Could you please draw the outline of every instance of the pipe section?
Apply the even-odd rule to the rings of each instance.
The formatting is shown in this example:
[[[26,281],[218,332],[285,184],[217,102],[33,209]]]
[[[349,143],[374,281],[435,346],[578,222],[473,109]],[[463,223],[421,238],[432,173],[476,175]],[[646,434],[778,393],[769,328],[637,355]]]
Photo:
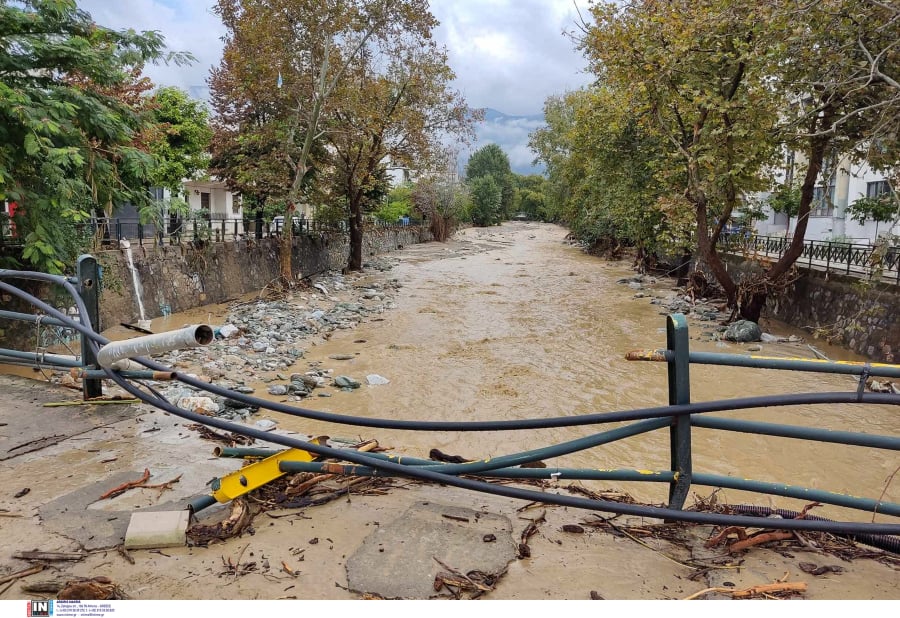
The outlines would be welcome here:
[[[207,325],[191,325],[175,331],[143,336],[123,341],[112,342],[102,347],[97,355],[98,364],[104,368],[112,368],[115,362],[124,359],[140,356],[148,356],[184,348],[204,346],[212,342],[214,336],[212,328]]]

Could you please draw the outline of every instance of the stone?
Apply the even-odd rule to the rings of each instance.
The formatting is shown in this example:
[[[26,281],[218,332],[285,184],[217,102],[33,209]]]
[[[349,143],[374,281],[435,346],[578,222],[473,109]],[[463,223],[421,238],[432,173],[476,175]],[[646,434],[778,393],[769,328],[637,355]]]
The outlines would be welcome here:
[[[334,378],[334,382],[337,387],[351,389],[356,389],[360,387],[361,383],[347,376],[340,375]]]
[[[275,384],[277,385],[270,385],[267,389],[268,393],[272,395],[278,396],[282,396],[288,394],[288,389],[286,385],[281,385]]]
[[[369,374],[366,378],[367,384],[372,385],[385,385],[390,383],[390,380],[384,377],[377,374]]]
[[[329,359],[336,360],[351,360],[355,358],[355,355],[351,354],[334,354],[329,356]]]
[[[197,397],[191,396],[189,397],[182,397],[177,404],[180,407],[193,412],[209,416],[219,413],[219,405],[209,397]]]
[[[723,338],[728,341],[741,342],[755,342],[761,340],[762,332],[759,326],[754,322],[746,320],[739,320],[729,325],[725,331]]]

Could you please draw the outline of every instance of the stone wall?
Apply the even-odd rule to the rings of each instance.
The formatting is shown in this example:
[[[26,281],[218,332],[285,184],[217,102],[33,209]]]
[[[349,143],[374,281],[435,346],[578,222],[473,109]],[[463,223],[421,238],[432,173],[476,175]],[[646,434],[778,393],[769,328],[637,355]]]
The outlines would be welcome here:
[[[854,277],[800,268],[801,277],[795,284],[793,292],[782,297],[769,299],[766,315],[810,332],[813,336],[828,340],[876,361],[891,363],[900,362],[900,286],[876,283],[865,283]],[[728,258],[729,269],[734,273],[759,267],[757,263]]]
[[[133,260],[141,283],[145,317],[149,319],[209,304],[218,303],[260,290],[279,278],[278,256],[280,239],[267,238],[218,243],[132,247]],[[130,270],[124,253],[120,249],[95,254],[103,269],[101,300],[101,329],[121,323],[135,323],[140,317]],[[341,270],[346,266],[349,255],[349,239],[344,234],[304,234],[294,238],[293,271],[305,277],[331,270]],[[365,231],[363,253],[364,259],[403,247],[431,240],[431,233],[418,225]]]

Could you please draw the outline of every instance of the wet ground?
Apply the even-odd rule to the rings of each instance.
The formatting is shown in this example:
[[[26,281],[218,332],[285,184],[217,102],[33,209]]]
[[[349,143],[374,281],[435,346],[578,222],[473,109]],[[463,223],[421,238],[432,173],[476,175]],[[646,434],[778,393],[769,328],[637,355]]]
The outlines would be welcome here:
[[[787,579],[808,583],[803,598],[894,599],[900,597],[898,564],[877,554],[851,561],[796,543],[786,548],[756,548],[738,556],[702,547],[712,530],[704,526],[681,530],[677,539],[637,532],[660,522],[617,520],[618,532],[589,512],[520,504],[507,499],[412,483],[398,483],[382,492],[351,494],[317,507],[256,515],[252,533],[207,547],[131,551],[132,564],[113,549],[129,512],[137,508],[168,508],[202,492],[208,479],[236,468],[235,461],[212,457],[212,445],[176,418],[143,407],[43,408],[42,403],[77,398],[77,393],[32,386],[22,392],[42,393],[32,405],[29,441],[9,427],[20,422],[26,396],[10,400],[11,384],[0,397],[0,447],[7,453],[0,470],[15,482],[0,495],[0,569],[13,573],[31,564],[11,557],[13,552],[36,548],[46,551],[92,550],[84,559],[1,585],[0,599],[26,598],[19,585],[33,580],[98,575],[111,577],[133,598],[250,598],[355,599],[370,594],[390,597],[354,574],[353,568],[377,572],[379,553],[386,571],[419,559],[420,569],[446,572],[436,557],[407,554],[400,531],[424,501],[441,509],[465,508],[509,521],[497,536],[508,550],[531,525],[530,556],[513,556],[484,597],[496,599],[680,599],[711,587],[745,588]],[[175,363],[179,370],[216,374],[217,381],[254,388],[257,395],[314,409],[368,417],[443,420],[493,420],[574,415],[664,404],[667,396],[664,365],[624,361],[627,350],[664,347],[665,308],[659,304],[675,296],[668,281],[647,284],[640,292],[616,281],[634,275],[626,263],[607,263],[566,244],[561,227],[519,223],[465,231],[450,243],[418,245],[379,259],[392,267],[347,277],[345,289],[299,292],[288,301],[305,313],[336,303],[357,302],[359,289],[382,289],[352,328],[314,329],[302,345],[304,354],[287,367],[227,366],[221,346],[186,355]],[[812,486],[898,501],[900,482],[890,483],[899,462],[894,454],[861,455],[861,449],[695,430],[695,470]],[[554,444],[586,434],[584,429],[488,433],[401,432],[338,426],[261,411],[248,421],[275,420],[280,432],[354,439],[374,438],[397,454],[426,457],[431,449],[468,458],[491,457]],[[747,395],[853,389],[851,378],[715,367],[693,367],[692,399],[703,400]],[[742,418],[897,434],[900,424],[895,408],[847,406],[826,411],[809,408],[750,410]],[[551,467],[664,469],[668,464],[667,435],[658,433],[545,462]],[[362,388],[346,391],[323,385],[300,402],[267,392],[294,372],[326,371],[363,381]],[[642,484],[578,482],[586,491],[623,493],[650,504],[664,502],[666,487]],[[140,475],[146,467],[157,484],[182,476],[169,490],[135,489],[109,501],[85,500]],[[157,332],[200,321],[218,325],[228,321],[227,305],[153,321]],[[742,353],[747,346],[709,340],[709,324],[692,324],[695,349]],[[806,343],[763,344],[762,354],[810,356]],[[781,498],[754,499],[763,505],[799,511],[805,503]],[[358,561],[377,529],[388,540],[362,563]],[[848,513],[833,507],[813,511],[824,516],[870,520],[872,515]],[[842,566],[843,571],[808,575],[799,563]],[[815,343],[816,349],[834,359],[857,360],[848,353]],[[730,491],[715,494],[722,503],[746,502],[750,497]],[[804,334],[778,324],[766,324],[766,331],[783,336]],[[543,491],[571,492],[566,482],[544,484]],[[75,512],[86,509],[110,514],[81,520]],[[388,384],[365,385],[370,373],[388,378]],[[695,499],[706,499],[714,489],[695,486]],[[697,563],[717,566],[698,576]],[[443,564],[466,573],[467,564]],[[231,569],[235,561],[254,569]]]

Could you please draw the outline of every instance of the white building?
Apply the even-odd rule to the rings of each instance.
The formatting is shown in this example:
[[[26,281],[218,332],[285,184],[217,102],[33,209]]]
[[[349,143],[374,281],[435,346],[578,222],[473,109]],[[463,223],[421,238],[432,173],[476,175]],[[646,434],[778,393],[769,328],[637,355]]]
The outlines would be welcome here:
[[[191,211],[207,210],[211,220],[219,220],[242,219],[243,215],[241,199],[239,195],[234,195],[227,187],[225,181],[211,180],[190,180],[183,183]]]
[[[815,190],[815,199],[810,214],[805,239],[822,241],[837,240],[859,244],[872,244],[879,236],[900,235],[900,224],[892,226],[891,222],[877,222],[870,219],[861,224],[851,218],[846,209],[860,197],[876,197],[890,191],[889,183],[883,173],[874,171],[865,163],[854,163],[846,156],[837,164],[825,165],[820,177],[820,183]],[[765,236],[791,236],[798,220],[783,213],[776,213],[768,206],[763,209],[768,215],[766,219],[755,223],[757,234]],[[786,168],[781,174],[780,181],[794,179],[796,165],[792,152],[786,158]],[[766,194],[761,194],[760,198],[765,202]]]

